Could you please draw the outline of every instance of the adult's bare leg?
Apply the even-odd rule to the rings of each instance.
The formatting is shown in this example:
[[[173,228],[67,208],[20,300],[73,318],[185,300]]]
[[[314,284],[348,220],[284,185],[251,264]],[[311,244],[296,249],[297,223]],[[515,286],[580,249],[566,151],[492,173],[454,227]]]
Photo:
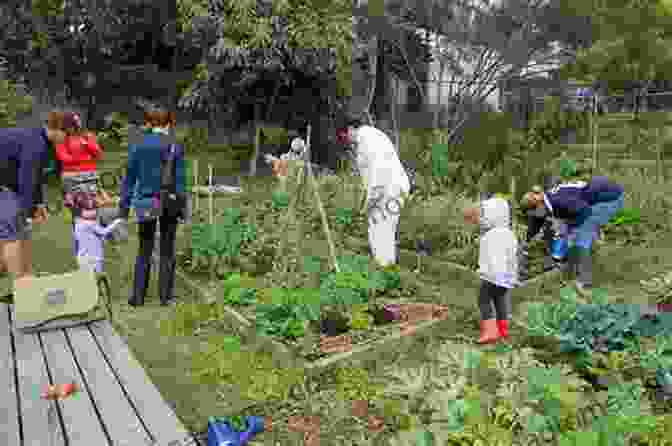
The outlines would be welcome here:
[[[0,251],[3,262],[6,266],[8,271],[12,276],[14,280],[15,287],[23,281],[32,278],[33,274],[32,267],[32,244],[30,240],[20,240],[6,241],[0,241]]]

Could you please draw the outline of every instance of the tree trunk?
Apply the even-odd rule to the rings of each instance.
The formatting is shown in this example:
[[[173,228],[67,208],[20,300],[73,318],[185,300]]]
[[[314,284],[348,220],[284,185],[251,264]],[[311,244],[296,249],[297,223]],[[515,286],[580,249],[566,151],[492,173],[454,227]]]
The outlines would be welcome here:
[[[254,150],[253,155],[250,161],[249,172],[249,176],[255,176],[257,171],[257,164],[260,151],[260,135],[261,127],[260,129],[261,117],[261,104],[257,102],[254,106],[254,120],[250,130],[253,135],[254,141]]]
[[[387,62],[384,57],[383,40],[378,38],[376,53],[370,57],[376,57],[375,72],[371,74],[375,77],[370,85],[374,89],[373,93],[374,99],[373,108],[376,119],[379,123],[385,122],[385,130],[392,131],[391,118],[391,105],[390,101],[391,97],[388,93],[392,87],[391,83],[392,79],[387,69]]]
[[[355,41],[353,45],[352,89],[350,100],[347,109],[353,113],[361,113],[368,114],[372,103],[375,91],[377,70],[378,40],[377,36],[373,35],[366,42],[362,36],[355,36]],[[358,61],[365,58],[368,62],[368,71]]]

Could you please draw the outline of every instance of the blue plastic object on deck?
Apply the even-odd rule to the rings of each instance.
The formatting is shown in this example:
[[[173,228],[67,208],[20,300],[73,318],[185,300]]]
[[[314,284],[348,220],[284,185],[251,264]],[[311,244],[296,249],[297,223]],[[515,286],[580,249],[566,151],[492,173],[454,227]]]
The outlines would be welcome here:
[[[227,418],[211,417],[208,422],[208,446],[244,446],[256,435],[264,431],[264,417],[254,416],[245,417],[246,425],[246,430],[240,432],[235,429]]]

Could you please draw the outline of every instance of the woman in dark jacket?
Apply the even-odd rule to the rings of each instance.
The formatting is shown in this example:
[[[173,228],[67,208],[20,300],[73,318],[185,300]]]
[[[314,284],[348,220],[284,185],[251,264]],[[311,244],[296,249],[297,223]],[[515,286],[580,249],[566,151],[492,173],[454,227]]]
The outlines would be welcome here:
[[[138,224],[139,252],[136,259],[133,286],[128,303],[133,306],[143,305],[147,290],[151,268],[155,236],[158,222],[160,231],[159,292],[161,304],[166,305],[174,301],[175,263],[175,243],[177,226],[180,218],[185,218],[184,212],[178,217],[166,215],[162,212],[161,193],[161,173],[163,164],[173,155],[175,162],[175,171],[174,175],[175,189],[178,194],[184,194],[185,188],[184,149],[175,143],[171,133],[175,126],[175,114],[171,112],[158,111],[145,113],[145,130],[139,142],[129,144],[129,150],[127,174],[122,185],[120,201],[120,218],[128,218],[130,207],[134,208]]]
[[[44,223],[48,216],[46,208],[46,197],[44,191],[46,178],[44,174],[55,145],[63,142],[67,128],[65,121],[66,112],[50,112],[46,128],[16,129],[0,129],[0,255],[3,265],[13,276],[16,286],[23,278],[28,279],[33,275],[32,262],[31,223]]]
[[[576,288],[582,294],[589,294],[592,289],[592,261],[591,250],[593,242],[598,238],[600,227],[606,225],[612,217],[622,209],[624,204],[624,189],[622,185],[611,182],[606,176],[594,176],[590,182],[580,181],[561,183],[543,191],[533,191],[526,194],[523,200],[523,207],[530,209],[540,210],[556,218],[567,221],[570,239],[575,239],[575,249],[569,254],[570,268],[576,268],[577,272]]]

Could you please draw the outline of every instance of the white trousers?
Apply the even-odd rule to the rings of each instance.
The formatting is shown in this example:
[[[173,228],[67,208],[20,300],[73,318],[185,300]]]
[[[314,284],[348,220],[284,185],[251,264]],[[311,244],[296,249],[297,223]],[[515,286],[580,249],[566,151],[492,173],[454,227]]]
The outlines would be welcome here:
[[[397,235],[401,208],[403,205],[403,198],[387,196],[381,200],[377,200],[376,203],[369,203],[368,214],[368,230],[369,244],[372,255],[378,264],[383,267],[393,265],[397,263],[398,246]]]

